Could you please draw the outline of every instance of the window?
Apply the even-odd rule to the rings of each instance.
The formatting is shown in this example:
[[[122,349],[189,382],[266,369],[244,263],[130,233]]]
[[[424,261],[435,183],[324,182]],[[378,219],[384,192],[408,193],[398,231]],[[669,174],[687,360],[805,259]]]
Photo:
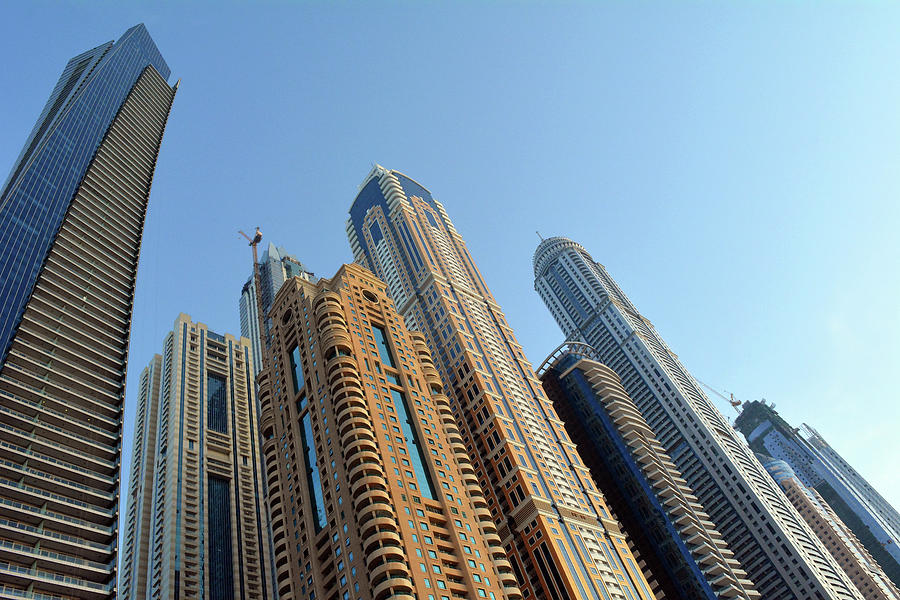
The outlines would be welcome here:
[[[209,537],[210,592],[208,597],[212,600],[231,600],[233,596],[233,586],[230,493],[229,480],[211,475],[208,480],[208,505]]]
[[[313,435],[311,423],[311,414],[307,413],[303,418],[303,426],[301,430],[301,442],[303,447],[308,486],[313,507],[316,532],[320,531],[326,523],[326,518],[324,506],[324,501],[315,450],[313,446]]]
[[[305,383],[303,375],[301,358],[300,355],[300,350],[298,346],[294,346],[290,352],[290,365],[295,394],[300,392]]]
[[[212,430],[221,433],[227,433],[227,411],[226,380],[225,376],[209,373],[207,377],[207,407],[208,411],[207,420],[207,427]]]

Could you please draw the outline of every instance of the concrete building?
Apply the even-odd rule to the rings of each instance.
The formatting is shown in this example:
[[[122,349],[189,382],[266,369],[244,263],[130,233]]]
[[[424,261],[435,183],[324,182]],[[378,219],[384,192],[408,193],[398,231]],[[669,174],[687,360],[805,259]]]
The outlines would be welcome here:
[[[601,264],[595,262],[583,247],[567,238],[555,237],[541,241],[534,256],[535,287],[569,340],[585,342],[596,350],[598,361],[611,368],[689,487],[734,554],[760,594],[767,600],[859,598],[859,592],[765,471],[746,444],[714,406],[646,317],[642,316]]]
[[[279,596],[283,600],[299,599],[428,600],[470,599],[517,600],[522,598],[464,447],[422,335],[409,332],[385,292],[385,284],[358,265],[344,265],[332,279],[313,283],[294,277],[277,293],[272,310],[272,362],[260,376],[262,422]]]
[[[807,487],[795,474],[788,463],[763,455],[757,455],[767,470],[782,488],[791,502],[797,509],[835,559],[845,571],[866,600],[900,600],[900,592],[850,529],[835,513],[816,490]]]
[[[369,268],[385,282],[387,291],[410,329],[420,332],[431,351],[468,453],[510,561],[526,596],[552,600],[616,598],[652,599],[650,588],[627,544],[625,535],[611,514],[534,373],[501,310],[481,276],[462,239],[444,209],[423,186],[399,172],[376,166],[364,181],[350,211],[347,232],[357,262]]]
[[[614,513],[629,534],[629,542],[657,598],[692,600],[714,600],[728,598],[760,598],[732,553],[644,419],[612,370],[596,360],[596,351],[586,344],[571,342],[558,347],[538,369],[543,386]]]
[[[276,294],[285,281],[293,277],[299,277],[306,280],[315,281],[314,274],[308,271],[301,262],[283,248],[270,243],[259,261],[259,275],[261,283],[260,299],[264,314],[268,314]],[[258,373],[264,368],[256,296],[256,287],[252,272],[243,286],[239,302],[241,335],[248,338],[251,342],[255,367]]]
[[[0,520],[0,598],[113,599],[117,594],[117,555],[120,455],[129,335],[138,258],[153,173],[175,89],[168,85],[169,70],[143,24],[130,28],[118,41],[105,43],[70,60],[54,88],[0,194]]]
[[[269,567],[269,534],[266,523],[254,390],[253,365],[249,340],[216,333],[182,313],[165,339],[163,354],[154,358],[143,374],[135,425],[134,458],[127,514],[122,597],[131,600],[157,599],[262,600],[275,598],[267,571]]]
[[[124,522],[125,532],[125,543],[121,559],[122,569],[119,582],[120,599],[142,598],[147,588],[152,520],[153,486],[156,458],[159,398],[163,368],[163,357],[157,353],[141,373],[132,449],[130,482],[127,499],[127,509]]]
[[[741,414],[735,419],[735,428],[743,433],[753,451],[785,461],[804,485],[816,491],[837,515],[852,531],[891,579],[895,586],[900,586],[900,514],[812,428],[805,424],[795,430],[774,410],[774,406],[757,401],[743,403]]]

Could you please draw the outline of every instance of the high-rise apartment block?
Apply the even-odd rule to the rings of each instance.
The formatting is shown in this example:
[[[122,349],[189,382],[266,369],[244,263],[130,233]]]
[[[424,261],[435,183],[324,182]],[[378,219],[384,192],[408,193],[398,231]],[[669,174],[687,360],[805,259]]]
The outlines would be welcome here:
[[[409,332],[385,292],[385,284],[359,265],[344,265],[332,279],[313,283],[294,277],[277,294],[270,315],[273,321],[271,362],[260,376],[263,444],[269,488],[279,598],[284,599],[434,600],[467,599],[518,600],[522,597],[460,437],[459,430],[422,335]]]
[[[784,461],[791,466],[797,478],[807,487],[816,491],[863,544],[896,585],[900,588],[900,514],[812,428],[805,424],[795,430],[774,410],[774,406],[758,401],[743,403],[741,414],[735,419],[735,428],[744,434],[751,448],[755,451]]]
[[[629,533],[629,540],[636,557],[645,564],[644,571],[656,597],[686,600],[714,600],[728,598],[760,598],[712,522],[663,448],[612,370],[596,360],[596,352],[586,344],[571,342],[558,348],[538,370],[545,389],[611,508]]]
[[[583,247],[567,238],[555,237],[541,241],[534,256],[535,287],[569,340],[582,341],[595,349],[597,361],[611,368],[696,498],[746,572],[756,589],[767,600],[860,598],[858,591],[767,473],[744,442],[715,407],[646,318],[642,316],[602,266],[593,260]]]
[[[121,556],[122,568],[119,581],[120,598],[126,599],[143,597],[147,588],[152,520],[153,491],[156,457],[159,398],[163,368],[163,357],[157,353],[141,373],[137,410],[135,418],[131,460],[131,470],[124,527],[125,545]]]
[[[782,488],[791,502],[810,526],[828,550],[845,571],[866,600],[900,600],[900,592],[850,529],[837,515],[817,491],[804,485],[786,462],[763,455],[757,455],[767,470]]]
[[[142,375],[135,427],[134,455],[125,542],[122,597],[131,600],[207,598],[211,600],[264,600],[275,597],[268,576],[269,533],[266,524],[254,388],[253,365],[249,340],[216,333],[182,313],[165,339],[163,355],[156,355]]]
[[[314,275],[305,268],[303,264],[283,248],[270,243],[258,263],[260,286],[259,302],[262,304],[264,316],[268,314],[276,294],[285,281],[295,277],[314,281]],[[239,305],[241,335],[248,338],[251,342],[255,367],[257,372],[263,369],[263,351],[260,340],[268,338],[268,330],[265,338],[261,338],[259,330],[259,315],[254,276],[252,272],[242,289]],[[269,321],[265,318],[266,328],[270,327]]]
[[[370,269],[387,284],[386,289],[409,329],[419,332],[430,350],[458,423],[465,448],[485,495],[500,538],[526,597],[554,600],[616,598],[650,599],[653,595],[627,544],[625,535],[611,514],[541,386],[514,335],[443,206],[423,186],[399,172],[376,166],[364,181],[351,208],[347,231],[356,261]]]
[[[143,25],[130,28],[118,41],[105,43],[70,60],[37,121],[0,194],[0,441],[0,598],[111,599],[117,596],[117,552],[120,455],[129,334],[138,257],[153,173],[175,90],[166,83],[170,71]]]

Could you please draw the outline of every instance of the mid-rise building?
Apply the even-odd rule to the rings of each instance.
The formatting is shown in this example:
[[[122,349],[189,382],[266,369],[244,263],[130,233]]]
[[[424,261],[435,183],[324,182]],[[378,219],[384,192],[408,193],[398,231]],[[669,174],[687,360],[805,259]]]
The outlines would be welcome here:
[[[111,599],[117,597],[117,552],[122,426],[129,338],[138,259],[153,173],[175,91],[167,82],[170,71],[144,26],[137,24],[120,37],[74,57],[66,65],[0,193],[0,449],[0,598]]]
[[[534,256],[535,287],[569,340],[584,342],[594,348],[598,361],[612,369],[706,514],[719,531],[762,597],[771,600],[860,598],[855,587],[761,465],[746,444],[715,407],[646,317],[642,316],[602,265],[593,260],[582,246],[566,238],[558,237],[542,240]]]
[[[582,343],[571,342],[558,347],[538,370],[543,386],[614,513],[629,533],[629,542],[635,555],[644,566],[644,572],[657,598],[692,600],[715,600],[727,598],[760,598],[721,536],[642,416],[623,388],[617,375],[608,367],[597,361],[594,349]]]
[[[263,315],[268,314],[276,294],[285,281],[293,277],[298,277],[308,280],[315,280],[314,274],[308,271],[302,263],[283,248],[270,243],[260,259],[258,265],[261,287],[259,301],[263,307]],[[259,326],[259,315],[254,276],[252,272],[243,286],[239,303],[241,335],[248,338],[251,342],[255,367],[257,372],[263,369],[263,351],[260,340],[268,337],[268,331],[265,337],[260,337]],[[264,319],[267,329],[271,323]]]
[[[841,520],[817,491],[806,486],[793,471],[788,463],[763,455],[757,455],[767,470],[786,493],[788,498],[848,575],[866,600],[900,600],[900,591],[887,576],[846,524]]]
[[[142,375],[134,435],[134,459],[126,525],[122,597],[131,600],[207,598],[211,600],[264,600],[275,598],[267,571],[269,567],[269,534],[266,524],[254,386],[252,355],[249,339],[217,334],[182,313],[165,339],[163,354],[155,357]]]
[[[652,599],[650,588],[627,544],[626,535],[611,514],[532,369],[501,310],[479,272],[463,240],[444,209],[425,187],[403,174],[376,165],[364,181],[351,208],[347,231],[355,259],[379,276],[408,328],[421,333],[432,355],[458,423],[465,448],[485,495],[504,547],[526,597],[552,600],[616,598]]]
[[[870,484],[833,449],[817,431],[805,424],[795,430],[775,411],[774,406],[760,401],[743,403],[741,414],[735,419],[735,428],[743,433],[753,451],[785,461],[803,485],[816,491],[862,543],[884,570],[896,586],[900,586],[900,515]]]
[[[299,278],[288,280],[277,294],[270,315],[273,321],[271,363],[260,375],[262,422],[279,596],[283,599],[426,600],[472,599],[517,600],[522,598],[464,447],[455,421],[421,334],[409,332],[385,292],[385,284],[359,265],[344,265],[333,278],[312,283]]]

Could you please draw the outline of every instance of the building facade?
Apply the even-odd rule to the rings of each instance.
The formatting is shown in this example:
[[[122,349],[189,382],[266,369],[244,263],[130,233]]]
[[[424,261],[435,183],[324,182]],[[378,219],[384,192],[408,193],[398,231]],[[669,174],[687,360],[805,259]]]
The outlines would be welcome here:
[[[350,211],[347,231],[356,261],[370,269],[386,283],[386,289],[409,329],[420,332],[431,352],[460,429],[462,439],[484,493],[501,540],[526,597],[552,600],[618,598],[650,599],[653,595],[629,548],[623,531],[611,514],[541,386],[514,335],[443,206],[423,186],[399,172],[376,166],[364,181]]]
[[[468,599],[517,600],[522,597],[462,443],[458,429],[422,336],[408,331],[385,292],[385,284],[358,265],[344,265],[332,279],[313,283],[294,277],[277,293],[272,312],[272,362],[260,377],[262,423],[279,597],[283,599],[430,600]]]
[[[135,600],[206,598],[210,600],[266,600],[274,597],[269,578],[269,533],[266,527],[251,348],[248,339],[218,334],[182,313],[165,339],[163,355],[154,357],[143,375],[136,418],[132,480],[127,514],[122,597]]]
[[[0,598],[113,599],[117,594],[117,555],[120,455],[129,334],[138,259],[153,172],[176,89],[168,85],[169,70],[143,24],[129,29],[118,41],[106,43],[69,60],[0,193],[0,425],[3,433],[0,445]]]
[[[147,588],[152,520],[153,485],[156,461],[158,414],[163,366],[163,357],[157,353],[141,373],[132,449],[130,482],[127,499],[127,510],[124,522],[125,531],[123,552],[121,557],[122,569],[119,580],[120,599],[142,598]]]
[[[846,524],[893,581],[895,586],[900,586],[900,514],[812,428],[805,424],[795,430],[774,410],[774,406],[757,401],[743,403],[741,414],[735,419],[735,428],[743,433],[753,451],[785,461],[803,485],[816,491],[839,517]]]
[[[612,369],[663,447],[759,592],[766,600],[859,598],[858,591],[762,467],[748,447],[727,422],[644,316],[637,310],[600,263],[596,263],[583,247],[567,238],[555,237],[541,241],[534,256],[535,287],[569,340],[585,342],[596,350],[599,361]]]
[[[597,361],[594,349],[582,343],[571,342],[556,349],[538,370],[543,386],[614,513],[626,528],[634,555],[645,565],[644,572],[656,597],[689,600],[714,600],[728,598],[761,598],[691,491],[611,369]]]
[[[767,470],[786,493],[788,498],[848,575],[866,600],[900,600],[900,592],[850,529],[836,514],[817,491],[804,485],[786,462],[762,455],[757,455]]]
[[[268,314],[276,294],[285,281],[293,277],[298,277],[308,280],[315,280],[314,274],[308,271],[303,264],[283,248],[270,243],[258,264],[261,287],[260,301],[263,307],[263,314]],[[257,372],[263,369],[263,354],[260,340],[258,308],[256,296],[256,286],[252,272],[242,289],[239,305],[241,335],[248,338],[251,342],[254,362]]]

